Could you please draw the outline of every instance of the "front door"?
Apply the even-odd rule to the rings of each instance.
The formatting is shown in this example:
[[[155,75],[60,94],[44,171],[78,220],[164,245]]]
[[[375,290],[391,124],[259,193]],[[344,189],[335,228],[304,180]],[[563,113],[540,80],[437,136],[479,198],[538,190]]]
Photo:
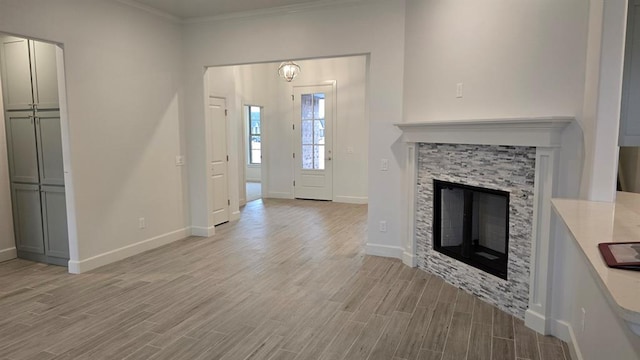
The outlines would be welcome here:
[[[209,100],[208,115],[210,126],[211,147],[209,177],[210,175],[210,197],[209,201],[210,217],[210,223],[217,225],[229,221],[229,201],[228,178],[227,128],[225,99],[211,97]]]
[[[332,145],[334,90],[333,85],[321,85],[323,86],[294,87],[294,140],[295,146],[293,155],[295,164],[294,194],[295,198],[322,200],[333,200],[333,189],[332,165],[333,153]]]

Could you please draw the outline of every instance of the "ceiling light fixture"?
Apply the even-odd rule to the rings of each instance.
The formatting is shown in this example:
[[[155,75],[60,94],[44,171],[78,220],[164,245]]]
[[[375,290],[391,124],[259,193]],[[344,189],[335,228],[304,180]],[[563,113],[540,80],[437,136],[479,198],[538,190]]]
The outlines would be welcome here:
[[[288,82],[293,81],[299,74],[301,69],[299,65],[292,61],[287,61],[281,63],[278,69],[278,74]]]

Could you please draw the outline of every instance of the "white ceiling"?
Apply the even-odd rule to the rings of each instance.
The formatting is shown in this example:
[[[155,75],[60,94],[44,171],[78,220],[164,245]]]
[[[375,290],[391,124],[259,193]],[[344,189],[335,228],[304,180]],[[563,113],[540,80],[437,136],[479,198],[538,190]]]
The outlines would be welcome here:
[[[321,3],[330,3],[343,2],[346,0],[126,0],[125,2],[134,4],[136,3],[182,19],[220,16],[235,13],[260,10],[297,5],[313,5]]]

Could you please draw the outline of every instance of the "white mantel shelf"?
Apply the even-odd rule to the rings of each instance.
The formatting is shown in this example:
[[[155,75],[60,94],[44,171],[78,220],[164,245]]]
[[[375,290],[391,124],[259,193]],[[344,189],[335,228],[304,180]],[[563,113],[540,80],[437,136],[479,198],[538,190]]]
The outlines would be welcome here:
[[[445,143],[491,145],[531,146],[540,147],[559,147],[561,142],[561,134],[565,127],[575,120],[572,116],[549,116],[547,117],[499,118],[491,119],[476,119],[399,123],[393,124],[403,131],[402,138],[404,142],[413,143]]]

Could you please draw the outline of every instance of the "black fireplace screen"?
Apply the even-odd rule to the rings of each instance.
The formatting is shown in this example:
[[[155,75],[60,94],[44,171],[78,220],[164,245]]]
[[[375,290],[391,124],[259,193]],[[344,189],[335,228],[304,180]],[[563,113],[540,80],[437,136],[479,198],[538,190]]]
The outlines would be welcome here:
[[[509,196],[508,192],[434,180],[434,219],[433,226],[434,250],[504,279],[507,279],[507,271],[509,228]]]

